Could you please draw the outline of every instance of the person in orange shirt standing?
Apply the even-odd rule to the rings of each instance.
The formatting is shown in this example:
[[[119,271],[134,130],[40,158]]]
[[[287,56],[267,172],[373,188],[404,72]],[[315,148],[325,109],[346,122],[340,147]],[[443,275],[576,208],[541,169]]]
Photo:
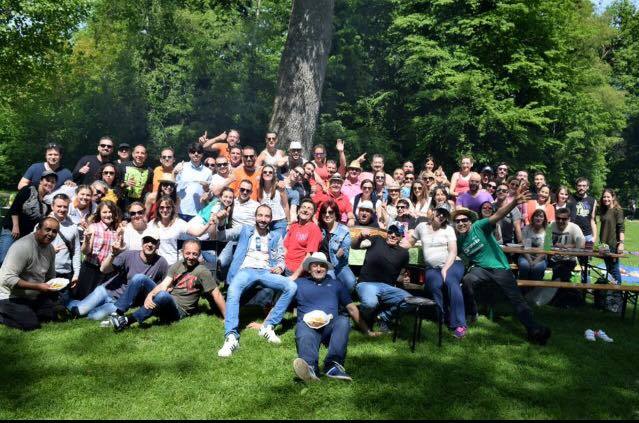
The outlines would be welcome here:
[[[255,148],[247,145],[242,148],[242,157],[243,165],[233,170],[234,180],[229,186],[234,190],[236,196],[239,196],[239,185],[242,180],[250,180],[254,187],[258,187],[261,174],[261,170],[255,166],[256,160],[256,155]],[[257,200],[257,191],[255,188],[251,194],[251,199]]]

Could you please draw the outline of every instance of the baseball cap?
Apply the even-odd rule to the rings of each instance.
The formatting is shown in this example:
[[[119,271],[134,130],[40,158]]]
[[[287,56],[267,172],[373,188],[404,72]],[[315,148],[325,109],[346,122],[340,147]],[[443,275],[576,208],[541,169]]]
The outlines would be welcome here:
[[[302,149],[302,146],[300,142],[298,141],[292,141],[289,146],[289,150],[298,149]]]

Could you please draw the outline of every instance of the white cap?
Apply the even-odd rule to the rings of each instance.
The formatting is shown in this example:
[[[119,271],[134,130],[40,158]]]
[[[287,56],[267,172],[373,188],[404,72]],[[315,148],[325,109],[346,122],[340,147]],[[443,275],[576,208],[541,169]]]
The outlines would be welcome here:
[[[156,240],[157,241],[161,240],[160,239],[160,233],[158,229],[156,227],[152,226],[148,226],[144,231],[142,235],[141,239],[147,238],[151,238]]]
[[[296,149],[302,149],[302,146],[300,142],[298,141],[294,141],[290,143],[289,150]]]
[[[358,205],[358,209],[367,209],[373,211],[375,211],[375,209],[372,202],[369,200],[363,200],[365,201],[361,201]]]

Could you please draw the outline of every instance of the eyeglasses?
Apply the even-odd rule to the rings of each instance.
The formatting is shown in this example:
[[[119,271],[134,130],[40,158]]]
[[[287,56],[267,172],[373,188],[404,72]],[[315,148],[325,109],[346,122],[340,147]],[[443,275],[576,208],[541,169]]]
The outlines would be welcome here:
[[[390,237],[391,236],[398,238],[401,237],[401,234],[395,231],[388,231],[387,235]]]
[[[499,189],[498,190],[497,188],[496,193],[506,193],[510,190],[503,188]]]
[[[471,220],[468,218],[463,218],[461,219],[455,219],[455,224],[460,224],[467,223]]]
[[[496,189],[496,185],[489,184],[488,187],[490,189],[494,189],[492,190]]]
[[[99,144],[99,147],[108,149],[112,149],[113,147],[113,145],[107,144]]]
[[[239,191],[242,193],[250,193],[252,190],[253,189],[239,188]]]
[[[103,171],[102,174],[105,175],[115,175],[115,172],[113,171]]]
[[[121,152],[126,151],[130,151],[130,148],[126,147],[121,147],[117,150]]]
[[[133,211],[133,210],[129,212],[129,214],[131,217],[138,216],[143,216],[144,214],[144,210],[139,210]]]
[[[172,156],[161,156],[161,159],[164,160],[169,160],[175,158]]]

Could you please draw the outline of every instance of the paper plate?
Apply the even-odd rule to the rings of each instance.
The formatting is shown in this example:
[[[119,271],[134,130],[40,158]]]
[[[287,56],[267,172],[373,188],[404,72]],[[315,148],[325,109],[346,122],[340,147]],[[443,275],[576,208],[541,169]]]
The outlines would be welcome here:
[[[46,283],[52,288],[58,291],[63,289],[67,286],[68,286],[70,282],[68,279],[62,278],[54,278],[50,280]]]
[[[509,247],[517,248],[518,247],[522,247],[522,244],[512,243],[507,243],[506,246]]]
[[[320,310],[314,310],[304,315],[303,320],[310,328],[314,329],[318,329],[323,327],[327,325],[333,317],[332,314],[327,314]]]

